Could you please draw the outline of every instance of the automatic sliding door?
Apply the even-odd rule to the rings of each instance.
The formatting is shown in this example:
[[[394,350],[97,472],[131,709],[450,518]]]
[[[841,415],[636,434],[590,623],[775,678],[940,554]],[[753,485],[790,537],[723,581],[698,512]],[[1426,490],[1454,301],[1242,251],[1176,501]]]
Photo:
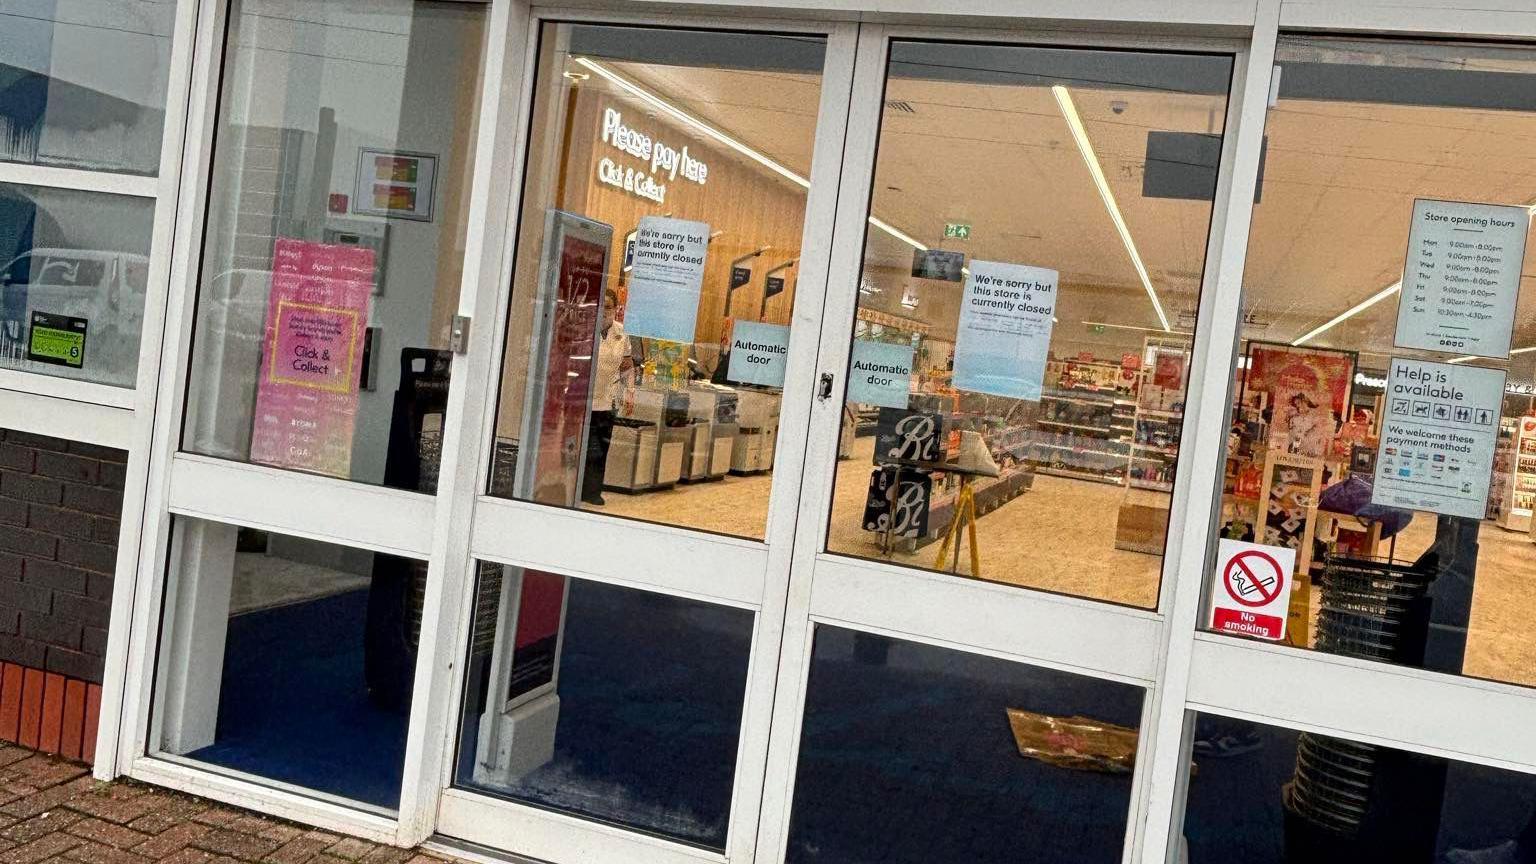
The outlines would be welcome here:
[[[838,30],[846,55],[833,62],[827,34],[698,30],[539,21],[528,148],[487,467],[470,534],[475,590],[461,602],[465,667],[456,749],[437,827],[446,835],[548,860],[751,860],[809,408],[826,258],[825,234],[808,226],[831,224],[843,120],[817,130],[837,88],[846,106],[853,29]],[[831,157],[830,181],[812,186],[813,164]]]
[[[788,862],[1117,862],[1138,828],[1137,753],[1164,638],[1158,612],[1168,544],[1182,528],[1176,487],[1190,366],[1232,69],[1231,54],[905,40],[868,27],[862,32],[821,353],[821,372],[844,385],[816,403],[806,472],[807,538],[798,548],[777,709],[761,847]]]

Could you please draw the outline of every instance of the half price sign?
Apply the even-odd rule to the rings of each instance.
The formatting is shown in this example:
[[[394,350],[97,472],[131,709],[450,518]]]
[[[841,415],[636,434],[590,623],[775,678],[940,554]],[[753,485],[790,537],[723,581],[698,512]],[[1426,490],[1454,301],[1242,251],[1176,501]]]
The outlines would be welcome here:
[[[1211,628],[1219,632],[1273,641],[1283,641],[1295,566],[1295,549],[1222,539],[1219,543],[1215,578],[1212,583],[1212,611]]]

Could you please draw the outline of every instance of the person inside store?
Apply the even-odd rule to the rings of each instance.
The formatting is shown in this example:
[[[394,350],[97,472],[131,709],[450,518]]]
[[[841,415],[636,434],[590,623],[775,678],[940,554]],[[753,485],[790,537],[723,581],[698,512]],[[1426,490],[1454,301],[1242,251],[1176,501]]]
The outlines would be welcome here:
[[[624,390],[626,380],[634,366],[629,350],[629,342],[617,317],[620,297],[613,288],[605,290],[594,380],[594,385],[585,468],[583,474],[581,498],[583,503],[600,506],[605,503],[602,494],[604,473],[612,435],[615,413]]]

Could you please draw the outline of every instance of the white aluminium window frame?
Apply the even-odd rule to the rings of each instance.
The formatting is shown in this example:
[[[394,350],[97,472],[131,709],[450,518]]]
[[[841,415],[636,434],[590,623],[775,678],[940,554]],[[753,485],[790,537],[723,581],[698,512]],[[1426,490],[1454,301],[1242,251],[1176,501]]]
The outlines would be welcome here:
[[[0,378],[0,414],[9,426],[130,449],[130,461],[96,768],[98,778],[123,774],[346,832],[409,845],[435,831],[449,773],[458,716],[459,677],[476,553],[490,555],[497,520],[522,516],[568,526],[602,518],[481,500],[495,388],[527,134],[538,19],[676,24],[677,7],[649,0],[610,0],[597,11],[546,10],[507,0],[491,2],[460,312],[475,319],[468,356],[455,357],[438,497],[434,498],[178,454],[228,0],[178,0],[161,171],[149,179],[0,164],[0,180],[131,194],[156,198],[150,284],[146,321],[164,321],[164,329],[145,327],[137,389],[130,396],[66,389],[75,384]],[[1535,773],[1536,690],[1251,643],[1197,632],[1216,503],[1252,199],[1276,34],[1282,28],[1340,32],[1536,40],[1536,14],[1521,0],[1176,0],[1035,0],[955,0],[939,15],[923,0],[746,0],[699,0],[719,15],[687,20],[734,29],[750,28],[760,17],[795,16],[814,4],[827,32],[855,19],[913,22],[953,36],[956,23],[985,38],[1037,42],[1044,30],[1092,29],[1129,34],[1080,44],[1155,43],[1164,32],[1207,32],[1241,39],[1201,295],[1200,326],[1175,509],[1186,515],[1166,548],[1159,612],[1110,609],[1092,602],[1020,592],[960,591],[941,577],[823,554],[824,513],[770,539],[768,558],[793,555],[792,578],[780,597],[754,596],[748,584],[668,588],[684,596],[791,609],[778,660],[750,673],[779,677],[770,722],[743,730],[743,749],[767,750],[757,848],[732,835],[731,860],[779,861],[787,826],[812,623],[833,623],[1149,687],[1124,860],[1172,862],[1182,825],[1191,711],[1207,711]],[[399,817],[392,819],[145,755],[170,520],[177,512],[429,560],[423,643],[413,700]],[[818,224],[829,276],[804,282],[794,315],[822,332],[820,351],[796,352],[805,381],[824,368],[843,379],[848,335],[837,330],[852,307],[819,289],[858,269],[865,214],[845,203],[834,224]],[[821,508],[835,426],[813,408],[798,420],[812,430],[804,446],[805,501]],[[1022,645],[1005,628],[1047,627],[1055,616],[1122,627],[1124,639],[1075,648],[1049,635]],[[302,486],[351,518],[302,524],[252,503],[257,497]],[[578,837],[594,838],[600,848],[639,850],[635,860],[670,860],[672,851],[632,845],[630,835],[603,840],[584,825],[560,828],[542,841],[558,852]],[[898,584],[981,623],[963,631],[910,614]],[[848,151],[873,143],[879,108],[853,104]],[[873,165],[821,163],[813,184],[835,187]],[[552,549],[532,549],[529,562],[600,576],[607,564],[572,565]],[[1467,715],[1494,720],[1493,732],[1452,722]],[[652,532],[682,543],[675,529],[638,525],[636,537]],[[754,553],[729,541],[710,547],[733,555]],[[860,592],[891,594],[857,607]],[[861,611],[862,619],[841,621],[838,610]]]
[[[190,58],[180,79],[177,116],[185,134],[178,137],[172,218],[167,219],[170,290],[160,314],[165,328],[152,365],[140,364],[150,381],[139,389],[159,397],[143,418],[141,451],[153,467],[131,492],[144,504],[141,532],[134,545],[135,591],[122,591],[114,608],[108,674],[120,669],[117,687],[104,695],[97,772],[100,777],[123,775],[326,828],[391,843],[398,836],[398,820],[306,793],[151,755],[151,720],[161,629],[161,604],[166,592],[172,520],[178,515],[227,524],[251,526],[310,539],[426,559],[433,525],[431,497],[178,452],[185,404],[213,150],[225,49],[228,0],[177,0],[185,37],[177,42]],[[303,518],[303,509],[275,506],[287,493],[312,495],[321,518]]]
[[[128,453],[103,679],[95,757],[94,776],[105,780],[119,774],[118,746],[126,672],[124,662],[131,636],[127,624],[135,599],[145,490],[150,469],[150,434],[155,412],[163,334],[161,326],[168,295],[187,115],[184,109],[193,65],[192,35],[197,13],[196,0],[177,0],[172,20],[161,148],[154,177],[0,162],[0,182],[134,197],[153,201],[150,252],[136,382],[131,389],[10,370],[0,370],[0,425],[32,433],[121,449]]]

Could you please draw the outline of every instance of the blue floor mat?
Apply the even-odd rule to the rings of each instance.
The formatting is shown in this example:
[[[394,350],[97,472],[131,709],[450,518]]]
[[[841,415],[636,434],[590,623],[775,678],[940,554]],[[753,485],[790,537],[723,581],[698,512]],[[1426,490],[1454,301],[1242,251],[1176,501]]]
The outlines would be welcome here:
[[[363,649],[368,591],[363,589],[320,599],[240,615],[230,618],[215,744],[187,754],[193,759],[389,809],[399,807],[408,712],[379,709],[369,701],[364,681]]]

